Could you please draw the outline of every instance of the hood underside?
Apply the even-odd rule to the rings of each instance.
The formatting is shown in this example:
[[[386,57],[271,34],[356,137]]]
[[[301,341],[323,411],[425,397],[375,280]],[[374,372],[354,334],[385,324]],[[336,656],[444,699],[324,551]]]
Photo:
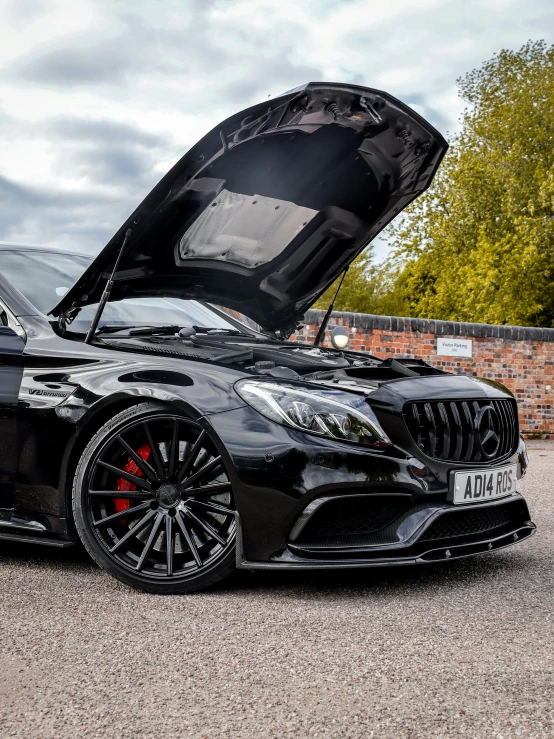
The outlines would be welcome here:
[[[385,93],[361,87],[328,83],[312,83],[236,114],[213,129],[172,168],[133,213],[53,311],[55,315],[99,300],[128,228],[133,229],[115,276],[111,301],[131,297],[164,296],[201,299],[239,310],[270,331],[291,329],[309,307],[364,248],[408,203],[428,187],[448,146],[440,134],[411,109]]]

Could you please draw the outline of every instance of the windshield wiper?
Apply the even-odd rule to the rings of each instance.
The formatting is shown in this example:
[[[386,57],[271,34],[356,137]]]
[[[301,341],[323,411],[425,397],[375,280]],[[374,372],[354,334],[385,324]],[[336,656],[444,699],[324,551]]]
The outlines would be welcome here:
[[[111,326],[103,325],[96,331],[96,335],[114,333],[121,331],[128,331],[129,336],[144,336],[156,334],[174,334],[181,330],[179,326],[175,325],[159,326],[161,327],[139,325],[137,326]]]
[[[237,329],[232,329],[213,327],[208,327],[198,326],[194,325],[192,328],[198,333],[210,333],[214,332],[221,333],[225,333],[229,335],[239,335],[248,336],[248,334]]]
[[[134,337],[156,335],[166,335],[177,334],[183,327],[175,325],[157,326],[138,325],[134,326],[123,326],[103,325],[96,331],[96,335],[102,335],[126,331],[129,337]],[[247,336],[248,334],[239,330],[223,328],[198,326],[184,327],[189,329],[191,334],[198,333],[206,334],[221,333],[232,336]]]

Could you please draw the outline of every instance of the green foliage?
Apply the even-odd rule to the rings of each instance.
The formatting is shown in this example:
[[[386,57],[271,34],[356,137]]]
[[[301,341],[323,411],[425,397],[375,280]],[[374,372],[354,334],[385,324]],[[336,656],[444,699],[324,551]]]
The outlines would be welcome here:
[[[529,42],[518,51],[504,50],[458,81],[459,93],[468,106],[462,116],[460,133],[453,137],[450,148],[430,189],[420,196],[387,231],[393,257],[384,265],[375,265],[371,246],[351,265],[336,304],[336,310],[503,324],[554,326],[554,47],[542,41]],[[337,282],[313,306],[325,309],[336,291]]]
[[[399,222],[390,229],[389,242],[393,248],[393,263],[388,272],[389,288],[380,298],[380,307],[387,305],[396,314],[451,320],[544,326],[554,326],[554,47],[541,42],[529,42],[518,52],[504,50],[458,81],[460,95],[469,104],[462,117],[462,131],[455,137],[431,188],[413,203]]]
[[[381,289],[381,282],[378,268],[373,262],[373,248],[371,244],[363,253],[354,260],[347,273],[335,304],[335,310],[365,313],[372,313],[379,312]],[[336,291],[340,281],[340,276],[315,303],[313,308],[327,309]]]

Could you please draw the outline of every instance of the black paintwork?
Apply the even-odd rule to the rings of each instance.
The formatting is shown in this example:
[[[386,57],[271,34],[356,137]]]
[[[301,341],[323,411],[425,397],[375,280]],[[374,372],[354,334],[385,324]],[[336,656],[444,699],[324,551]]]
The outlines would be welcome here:
[[[16,423],[19,394],[23,373],[23,364],[22,357],[24,346],[23,339],[9,328],[0,326],[0,474],[0,506],[4,500],[7,505],[13,505],[13,484],[18,462],[18,456],[16,442]]]
[[[449,145],[438,132],[410,108],[385,92],[352,85],[313,83],[237,113],[214,128],[171,169],[131,215],[83,275],[53,310],[54,315],[99,300],[128,228],[133,230],[116,274],[111,298],[169,295],[212,301],[241,311],[266,328],[290,332],[307,309],[364,248],[407,205],[428,187]],[[270,220],[287,212],[294,225]],[[180,249],[179,244],[185,234],[192,234],[186,248]],[[232,225],[222,225],[232,210]],[[279,222],[278,243],[272,234]],[[241,241],[243,229],[248,237]]]
[[[159,400],[198,422],[212,438],[229,469],[240,520],[239,563],[246,567],[279,566],[358,566],[362,564],[425,561],[444,557],[444,547],[436,554],[387,546],[380,552],[359,550],[324,556],[302,551],[289,540],[291,529],[306,506],[318,497],[332,495],[403,493],[419,511],[419,530],[440,512],[453,507],[448,501],[448,479],[451,469],[464,469],[464,465],[426,458],[411,439],[401,414],[405,401],[427,399],[474,399],[511,397],[501,385],[484,380],[448,375],[416,363],[407,377],[394,372],[394,366],[363,354],[346,352],[349,363],[354,358],[366,360],[368,380],[363,378],[364,368],[347,368],[358,381],[374,390],[368,399],[394,445],[380,451],[313,436],[276,424],[245,404],[233,388],[239,379],[257,374],[250,361],[228,364],[110,348],[110,337],[87,346],[82,337],[57,334],[52,323],[24,300],[4,284],[0,295],[25,330],[25,341],[8,328],[0,329],[0,373],[2,392],[0,427],[3,442],[0,448],[0,536],[33,534],[49,543],[75,540],[70,501],[73,473],[80,454],[93,433],[119,410],[147,399]],[[263,338],[265,351],[282,352],[284,365],[295,344]],[[468,542],[457,557],[483,550],[483,543]],[[308,381],[300,375],[293,382],[308,388],[318,376],[311,373]],[[518,525],[521,539],[534,530],[532,524]],[[505,536],[495,538],[494,548],[514,542]],[[241,343],[256,348],[259,338],[242,337]],[[521,452],[513,458],[525,465]],[[415,371],[430,372],[432,376],[419,376]],[[294,367],[299,361],[290,355]]]
[[[436,520],[459,509],[450,502],[451,473],[468,465],[427,457],[411,436],[403,417],[403,405],[413,401],[466,399],[481,409],[488,398],[511,398],[509,392],[497,383],[447,374],[413,358],[384,360],[365,354],[284,342],[308,307],[391,219],[428,186],[448,146],[440,134],[408,107],[383,92],[354,86],[315,82],[228,118],[191,149],[152,191],[53,310],[51,320],[34,306],[19,272],[16,290],[2,275],[0,246],[0,299],[12,315],[0,320],[0,537],[62,546],[77,539],[71,503],[74,478],[81,494],[88,489],[78,482],[88,463],[85,448],[97,432],[118,413],[148,400],[166,405],[169,414],[185,416],[214,450],[231,483],[237,519],[225,531],[237,536],[237,566],[255,568],[348,567],[433,561],[504,547],[535,532],[525,501],[518,496],[486,505],[501,513],[503,524],[478,534],[426,543],[425,534]],[[157,336],[100,332],[88,344],[77,330],[81,307],[98,302],[114,267],[125,231],[132,230],[115,276],[111,298],[152,297],[194,298],[241,311],[270,332],[242,328],[244,334],[196,332],[182,336],[168,330]],[[372,409],[390,441],[366,435],[363,445],[312,435],[274,422],[244,402],[234,386],[248,377],[275,383],[286,381],[307,392],[333,389],[347,405]],[[358,496],[369,496],[376,507],[383,496],[402,496],[408,508],[375,539],[358,537],[355,546],[337,536],[326,546],[297,534],[311,511],[338,495],[349,505]],[[494,463],[517,462],[521,475],[527,464],[523,444]],[[173,451],[163,485],[155,490],[175,489]],[[172,541],[172,509],[167,509],[165,541]],[[85,545],[87,532],[76,507],[76,521]],[[180,438],[175,430],[170,448],[179,454]],[[508,522],[506,509],[517,500],[516,513]],[[483,503],[463,507],[484,511]],[[168,553],[166,575],[173,573]]]

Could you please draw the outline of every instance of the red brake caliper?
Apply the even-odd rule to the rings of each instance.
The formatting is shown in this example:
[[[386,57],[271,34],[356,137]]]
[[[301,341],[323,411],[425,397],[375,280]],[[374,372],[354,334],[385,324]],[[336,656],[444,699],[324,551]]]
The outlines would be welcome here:
[[[139,477],[143,477],[143,472],[130,457],[123,469],[123,470]],[[117,491],[132,491],[136,490],[136,485],[122,478],[117,478]],[[131,501],[126,498],[115,498],[114,501],[116,512],[120,512],[131,507]],[[145,444],[135,451],[143,460],[147,461],[150,455],[151,451],[149,444]],[[126,519],[121,520],[122,525],[126,525]]]

